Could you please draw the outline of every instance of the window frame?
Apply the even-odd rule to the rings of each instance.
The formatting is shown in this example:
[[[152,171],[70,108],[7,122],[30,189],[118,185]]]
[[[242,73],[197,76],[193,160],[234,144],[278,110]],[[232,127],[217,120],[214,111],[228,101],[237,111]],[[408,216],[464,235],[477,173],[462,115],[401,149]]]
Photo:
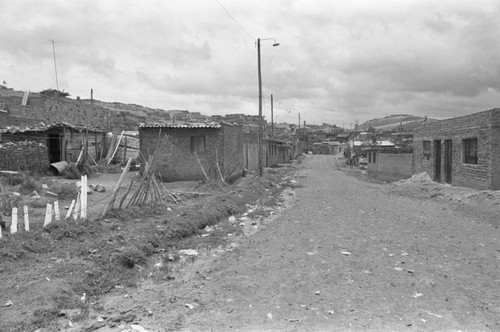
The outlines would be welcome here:
[[[463,160],[463,164],[473,165],[477,165],[478,163],[478,141],[477,137],[472,137],[470,138],[462,139],[462,145],[463,151],[462,156]]]
[[[191,152],[192,154],[197,153],[204,153],[206,150],[206,145],[205,136],[201,135],[192,135],[191,137],[190,135],[191,145]]]
[[[430,160],[430,159],[432,155],[432,144],[431,140],[423,140],[422,143],[423,155],[422,153],[423,159]]]

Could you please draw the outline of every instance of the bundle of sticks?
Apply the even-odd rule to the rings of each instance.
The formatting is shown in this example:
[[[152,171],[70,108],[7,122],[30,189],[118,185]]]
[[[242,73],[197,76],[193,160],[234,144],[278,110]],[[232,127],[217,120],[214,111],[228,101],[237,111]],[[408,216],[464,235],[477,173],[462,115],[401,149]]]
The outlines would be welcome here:
[[[126,208],[133,206],[141,206],[146,204],[150,204],[154,205],[158,204],[165,204],[166,200],[165,196],[169,197],[177,204],[182,201],[179,197],[166,189],[162,182],[155,173],[158,160],[164,145],[168,141],[168,136],[161,138],[161,131],[157,147],[155,151],[147,160],[143,157],[145,164],[144,172],[138,181],[138,184],[136,188],[127,203]],[[112,209],[117,195],[117,192],[120,187],[124,177],[128,171],[132,159],[129,160],[116,186],[111,199],[104,210],[102,216],[103,217]],[[131,192],[134,185],[135,179],[133,179],[130,184],[126,192],[120,199],[118,209],[121,209],[128,196]]]

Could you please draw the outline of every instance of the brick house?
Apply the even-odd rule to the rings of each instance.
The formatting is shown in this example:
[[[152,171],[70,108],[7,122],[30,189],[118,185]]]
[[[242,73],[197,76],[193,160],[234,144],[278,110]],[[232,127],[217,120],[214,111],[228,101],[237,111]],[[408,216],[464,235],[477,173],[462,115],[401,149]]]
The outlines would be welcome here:
[[[158,160],[157,171],[163,181],[169,182],[178,181],[191,181],[204,179],[204,174],[196,159],[196,155],[207,173],[213,178],[217,178],[217,160],[223,176],[233,178],[240,176],[243,171],[243,134],[241,125],[217,122],[209,123],[144,123],[139,125],[139,147],[141,158],[147,158],[156,150],[159,140],[166,136],[169,136]],[[141,168],[145,163],[141,161]]]
[[[500,109],[492,109],[486,111],[425,124],[414,131],[414,157],[415,173],[426,171],[436,182],[443,182],[458,186],[480,189],[500,190]]]

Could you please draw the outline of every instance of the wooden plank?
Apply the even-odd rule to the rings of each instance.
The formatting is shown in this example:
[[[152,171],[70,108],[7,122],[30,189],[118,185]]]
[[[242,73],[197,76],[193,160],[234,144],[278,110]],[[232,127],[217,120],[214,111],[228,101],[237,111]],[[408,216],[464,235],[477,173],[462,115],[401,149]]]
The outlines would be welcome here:
[[[10,229],[10,233],[12,234],[17,233],[18,229],[18,211],[17,207],[13,207],[12,210],[12,217]]]
[[[52,221],[52,213],[53,209],[52,208],[52,204],[48,203],[47,202],[45,218],[43,227],[45,227],[51,223]]]
[[[29,219],[28,210],[28,206],[26,205],[25,204],[23,208],[24,210],[24,223],[25,231],[29,232],[28,231],[30,230]]]
[[[110,163],[113,159],[114,156],[120,145],[120,143],[124,135],[124,131],[123,130],[119,138],[115,148],[114,151],[109,159],[108,158],[107,164],[111,164]]]

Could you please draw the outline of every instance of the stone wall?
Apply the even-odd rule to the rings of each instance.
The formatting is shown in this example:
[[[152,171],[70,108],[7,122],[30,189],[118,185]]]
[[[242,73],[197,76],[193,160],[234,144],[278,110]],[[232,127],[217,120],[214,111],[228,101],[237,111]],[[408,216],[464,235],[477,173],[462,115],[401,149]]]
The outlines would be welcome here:
[[[0,128],[10,125],[17,125],[21,124],[34,125],[39,125],[41,121],[46,124],[50,124],[56,122],[65,122],[77,125],[87,125],[99,128],[113,132],[119,132],[123,130],[137,130],[139,123],[147,120],[148,116],[145,114],[141,115],[128,113],[124,111],[110,110],[88,100],[78,100],[62,97],[57,98],[45,96],[35,93],[29,95],[27,106],[21,105],[23,97],[17,96],[0,96],[0,109],[8,112],[0,112]],[[154,116],[159,117],[160,112],[156,112]]]
[[[500,109],[490,110],[427,124],[415,130],[414,137],[414,153],[415,173],[426,171],[434,179],[436,175],[435,168],[436,162],[435,157],[436,153],[434,143],[438,139],[441,143],[441,181],[445,180],[445,171],[444,148],[445,140],[450,140],[452,144],[452,168],[451,181],[452,185],[481,189],[490,189],[495,190],[500,189],[499,163],[500,145]],[[477,154],[478,158],[477,164],[465,164],[464,160],[463,139],[477,138],[478,146]],[[431,154],[429,159],[424,158],[423,147],[423,141],[431,141]]]
[[[19,171],[24,171],[28,170],[33,171],[43,171],[49,168],[48,154],[46,146],[42,144],[28,141],[29,142],[16,142],[0,144],[0,170]]]

